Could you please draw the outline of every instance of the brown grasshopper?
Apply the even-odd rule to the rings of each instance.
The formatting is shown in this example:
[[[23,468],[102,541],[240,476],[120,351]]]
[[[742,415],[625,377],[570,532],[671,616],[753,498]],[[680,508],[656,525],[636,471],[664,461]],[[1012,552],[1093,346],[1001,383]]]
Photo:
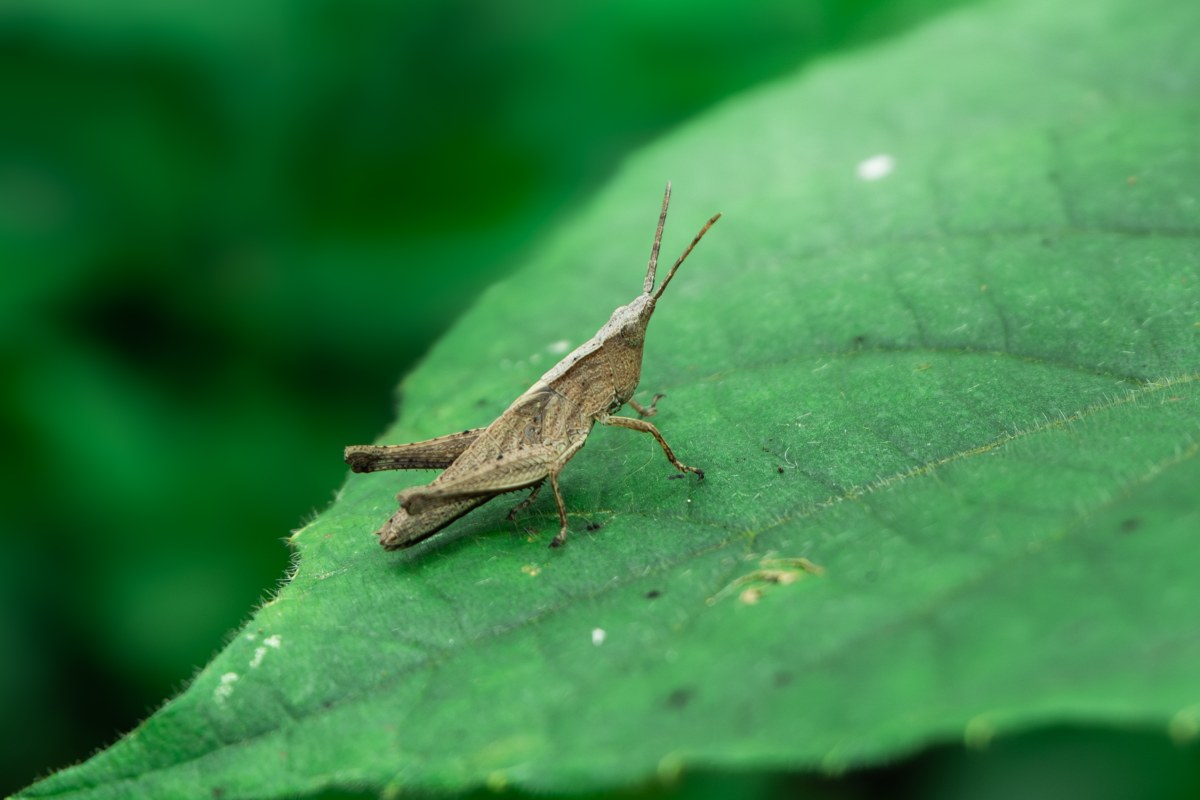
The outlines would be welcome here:
[[[654,291],[656,266],[671,190],[668,181],[641,296],[616,310],[596,335],[566,356],[509,406],[491,425],[412,444],[346,447],[344,457],[354,473],[396,469],[445,469],[431,484],[402,491],[397,496],[401,508],[375,533],[383,547],[390,550],[413,546],[499,494],[532,487],[532,493],[510,512],[509,519],[533,501],[548,478],[555,497],[561,527],[550,547],[563,545],[568,533],[567,512],[559,485],[559,472],[584,444],[595,422],[623,427],[653,435],[672,465],[682,473],[691,472],[703,479],[703,470],[680,463],[656,427],[645,420],[612,415],[627,402],[642,417],[654,416],[657,395],[646,408],[632,399],[640,377],[646,329],[657,302],[676,271],[720,214],[709,219],[671,268],[663,283]]]

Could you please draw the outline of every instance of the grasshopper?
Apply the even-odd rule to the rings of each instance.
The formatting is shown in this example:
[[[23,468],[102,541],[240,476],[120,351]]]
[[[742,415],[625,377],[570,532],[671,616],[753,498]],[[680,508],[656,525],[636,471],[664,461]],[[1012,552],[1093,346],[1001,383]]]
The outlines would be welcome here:
[[[531,488],[531,493],[508,514],[510,520],[534,500],[548,478],[556,503],[561,528],[549,546],[558,547],[567,540],[568,516],[559,484],[559,474],[568,461],[583,447],[594,424],[613,425],[651,434],[675,469],[704,478],[703,470],[681,463],[656,427],[644,419],[656,413],[657,394],[647,408],[632,399],[639,382],[646,329],[657,302],[676,271],[720,215],[709,218],[655,291],[656,267],[671,191],[668,181],[641,295],[615,310],[596,335],[566,356],[509,406],[491,425],[411,444],[377,446],[363,445],[346,447],[344,457],[354,473],[396,469],[444,469],[431,484],[402,491],[396,496],[401,508],[375,533],[384,549],[408,548],[425,540],[461,516],[501,494]],[[639,413],[639,419],[613,415],[626,403]]]

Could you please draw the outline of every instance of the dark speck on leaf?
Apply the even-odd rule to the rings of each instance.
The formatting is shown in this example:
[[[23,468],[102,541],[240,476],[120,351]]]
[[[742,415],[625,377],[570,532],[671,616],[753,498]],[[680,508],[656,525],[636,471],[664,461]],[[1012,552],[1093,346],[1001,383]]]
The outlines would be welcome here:
[[[667,699],[667,705],[669,708],[682,709],[689,703],[695,692],[691,689],[685,688],[681,688],[673,691]]]
[[[648,591],[645,595],[647,599],[655,599],[661,596],[660,590],[655,589]]]
[[[1134,517],[1123,519],[1120,525],[1120,531],[1123,533],[1131,533],[1139,529],[1142,523],[1141,519]]]
[[[668,476],[667,477],[668,480],[677,480],[682,479],[685,477],[683,473],[675,473]]]
[[[777,465],[776,469],[779,474],[783,474],[785,469],[781,466]]]
[[[589,522],[585,527],[586,531],[593,532],[601,529],[602,525],[601,523],[593,522]]]

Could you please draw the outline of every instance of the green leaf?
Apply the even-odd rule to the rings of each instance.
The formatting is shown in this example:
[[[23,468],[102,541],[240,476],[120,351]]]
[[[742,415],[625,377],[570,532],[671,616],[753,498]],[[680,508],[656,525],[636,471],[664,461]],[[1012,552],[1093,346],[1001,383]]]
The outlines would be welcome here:
[[[402,419],[385,441],[410,441],[487,423],[570,346],[581,342],[639,289],[663,178],[676,180],[665,249],[677,251],[713,210],[726,214],[671,283],[648,334],[642,394],[666,391],[656,422],[683,461],[705,467],[706,481],[675,480],[652,439],[601,427],[562,475],[574,533],[563,550],[545,548],[558,524],[548,496],[526,513],[518,533],[503,518],[516,495],[485,506],[415,551],[385,554],[369,535],[394,509],[393,493],[427,474],[351,476],[335,504],[293,537],[300,556],[296,574],[179,696],[109,750],[26,790],[25,797],[277,797],[339,786],[391,791],[513,785],[538,790],[600,790],[695,766],[840,768],[876,762],[944,738],[984,744],[993,736],[1054,721],[1144,724],[1189,741],[1200,732],[1194,536],[1200,528],[1200,346],[1200,164],[1194,138],[1200,101],[1197,11],[1187,3],[1107,0],[1067,7],[1024,0],[969,8],[892,43],[829,62],[724,107],[643,153],[569,226],[551,237],[518,275],[489,291],[404,383]]]

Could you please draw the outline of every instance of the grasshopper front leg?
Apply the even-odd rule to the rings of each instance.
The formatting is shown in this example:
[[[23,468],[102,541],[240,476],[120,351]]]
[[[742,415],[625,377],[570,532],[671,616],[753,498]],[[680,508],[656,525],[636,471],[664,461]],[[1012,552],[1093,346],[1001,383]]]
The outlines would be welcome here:
[[[681,472],[691,472],[696,474],[701,481],[704,477],[704,470],[683,464],[676,458],[672,450],[656,427],[645,420],[605,414],[596,420],[602,424],[623,427],[650,434],[657,440],[669,462]]]
[[[656,415],[657,411],[656,406],[658,401],[667,396],[662,393],[657,393],[653,396],[649,406],[643,406],[631,397],[627,402],[641,417],[646,418]]]

